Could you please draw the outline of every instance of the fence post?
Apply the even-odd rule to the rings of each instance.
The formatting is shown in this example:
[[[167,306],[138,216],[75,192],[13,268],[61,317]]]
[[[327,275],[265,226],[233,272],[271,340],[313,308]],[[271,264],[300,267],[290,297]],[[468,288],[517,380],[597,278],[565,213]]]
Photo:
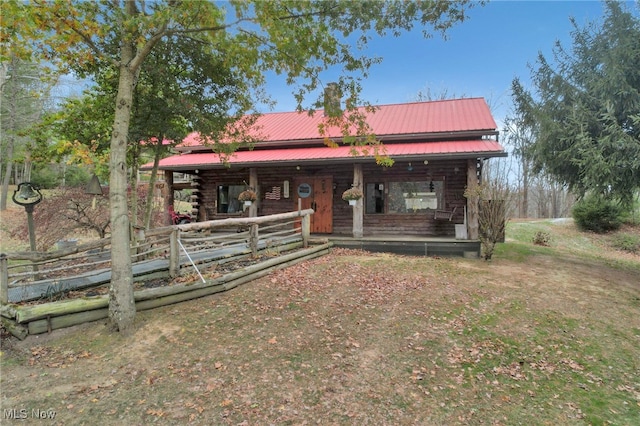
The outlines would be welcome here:
[[[310,218],[311,218],[310,214],[305,214],[302,216],[301,225],[301,234],[303,242],[303,247],[306,248],[308,247],[308,243],[310,236]]]
[[[258,248],[259,236],[258,229],[259,225],[256,223],[250,225],[250,232],[249,241],[252,254],[252,257],[257,257]]]
[[[0,303],[4,304],[8,304],[8,262],[7,255],[3,253],[0,253]]]
[[[177,229],[173,229],[170,235],[169,250],[169,277],[173,278],[177,277],[179,273],[179,262],[180,254],[178,240],[180,231]]]

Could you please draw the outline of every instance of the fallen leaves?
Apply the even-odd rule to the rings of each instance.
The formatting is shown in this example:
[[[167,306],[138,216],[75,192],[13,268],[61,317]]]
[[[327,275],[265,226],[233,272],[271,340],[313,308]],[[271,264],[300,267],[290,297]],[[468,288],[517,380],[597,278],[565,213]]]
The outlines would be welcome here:
[[[592,350],[599,347],[595,337],[613,339],[600,325],[574,312],[570,322],[563,311],[535,308],[532,297],[552,297],[555,288],[531,275],[531,288],[483,278],[485,264],[443,259],[419,259],[337,250],[333,254],[278,271],[232,291],[170,307],[140,313],[139,339],[129,340],[127,348],[114,351],[100,347],[100,363],[95,355],[71,368],[52,372],[38,367],[39,363],[86,356],[80,350],[70,354],[41,345],[27,354],[33,364],[28,380],[9,382],[12,389],[24,389],[28,382],[37,382],[53,396],[30,397],[26,392],[19,394],[20,401],[60,400],[62,423],[88,422],[95,413],[109,414],[111,423],[224,424],[434,424],[508,424],[515,416],[537,414],[539,423],[560,424],[599,415],[582,398],[600,398],[609,404],[602,412],[620,424],[640,405],[636,371],[627,359],[606,358],[610,352]],[[628,328],[616,328],[619,337],[638,339]],[[60,389],[73,378],[72,392],[61,395]],[[110,386],[101,378],[111,376],[118,382]],[[628,353],[634,349],[624,340],[618,339]],[[458,272],[471,264],[474,274]],[[602,310],[602,317],[614,311]],[[612,367],[600,368],[607,361]]]
[[[29,366],[39,365],[43,365],[50,368],[66,368],[80,359],[86,359],[92,357],[91,352],[84,350],[79,351],[67,350],[44,346],[37,346],[30,348],[30,357],[28,361]]]
[[[156,417],[160,417],[158,418],[165,417],[167,413],[160,409],[153,409],[151,408],[146,410],[146,414]]]

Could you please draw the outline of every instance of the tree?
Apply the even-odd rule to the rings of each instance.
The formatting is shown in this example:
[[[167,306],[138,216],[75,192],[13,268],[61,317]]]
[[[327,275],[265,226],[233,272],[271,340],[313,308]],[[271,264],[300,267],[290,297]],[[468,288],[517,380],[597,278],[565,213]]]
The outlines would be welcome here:
[[[0,127],[2,134],[0,142],[0,174],[1,178],[0,211],[7,209],[8,189],[16,159],[21,158],[24,165],[23,171],[17,176],[21,180],[28,179],[30,171],[30,140],[26,135],[28,129],[40,119],[46,107],[52,80],[45,70],[36,63],[32,56],[32,48],[20,34],[26,14],[18,1],[8,0],[0,3],[0,14],[2,21],[0,28]]]
[[[532,71],[534,93],[523,91],[515,94],[517,102],[524,106],[529,122],[535,122],[538,129],[531,153],[535,172],[544,170],[580,195],[593,191],[631,205],[635,191],[640,188],[640,19],[618,2],[610,1],[605,3],[605,15],[601,26],[592,24],[580,29],[573,19],[572,47],[569,51],[557,42],[552,62],[540,54]]]
[[[253,102],[241,76],[236,76],[230,66],[219,53],[205,50],[205,45],[174,37],[169,37],[160,42],[142,65],[135,89],[129,133],[129,140],[143,142],[129,144],[127,148],[130,188],[137,185],[137,170],[143,157],[151,151],[156,165],[153,169],[146,196],[146,209],[143,220],[144,226],[148,228],[151,220],[153,187],[157,173],[157,164],[168,148],[182,140],[187,133],[196,129],[209,132],[222,130],[238,118],[228,113],[233,107],[245,111]],[[113,121],[118,75],[111,64],[98,61],[85,71],[92,74],[96,84],[84,92],[82,98],[66,100],[61,109],[46,120],[46,128],[54,127],[63,140],[52,147],[45,138],[42,142],[44,150],[53,149],[58,157],[64,156],[74,162],[93,164],[103,158],[108,161],[110,125]],[[137,220],[137,191],[130,191],[132,219]],[[100,164],[94,164],[100,169]]]
[[[364,50],[372,34],[385,35],[389,32],[395,35],[421,24],[426,37],[435,32],[443,33],[454,24],[463,20],[466,7],[472,4],[466,0],[445,2],[320,1],[316,2],[282,1],[231,1],[229,12],[220,3],[171,0],[152,2],[129,0],[116,0],[97,2],[79,2],[34,0],[31,7],[33,22],[40,31],[35,37],[42,41],[40,48],[49,59],[78,66],[100,59],[111,63],[118,71],[118,84],[110,146],[110,200],[112,235],[112,277],[109,308],[111,323],[124,334],[131,329],[135,315],[131,261],[128,255],[129,231],[126,192],[126,156],[135,88],[139,78],[142,65],[160,42],[168,37],[189,38],[223,54],[225,59],[246,81],[248,90],[259,90],[265,81],[265,72],[274,70],[284,75],[290,85],[300,82],[294,92],[300,110],[306,95],[322,85],[321,72],[332,67],[341,67],[345,74],[338,81],[343,93],[348,93],[344,122],[360,124],[357,116],[350,114],[357,107],[362,78],[366,78],[369,68],[380,59],[356,56],[349,38],[355,38],[355,45]],[[111,55],[108,47],[115,42],[119,48]],[[245,114],[240,104],[232,113]],[[349,140],[371,142],[371,138]],[[313,105],[322,105],[318,98]]]
[[[531,115],[528,106],[532,104],[532,100],[517,77],[512,83],[512,96],[514,103],[514,111],[505,120],[505,127],[504,131],[507,143],[513,147],[513,154],[518,160],[518,180],[520,191],[521,202],[519,204],[519,217],[528,217],[529,211],[529,190],[531,181],[532,159],[532,148],[536,140],[538,129],[535,121],[531,120]]]
[[[507,221],[512,207],[513,199],[513,192],[509,182],[510,166],[506,159],[492,159],[491,162],[485,162],[483,166],[482,181],[474,187],[470,187],[465,190],[465,198],[477,198],[479,204],[478,221],[478,234],[481,244],[482,258],[488,261],[492,259],[496,244],[504,241]]]

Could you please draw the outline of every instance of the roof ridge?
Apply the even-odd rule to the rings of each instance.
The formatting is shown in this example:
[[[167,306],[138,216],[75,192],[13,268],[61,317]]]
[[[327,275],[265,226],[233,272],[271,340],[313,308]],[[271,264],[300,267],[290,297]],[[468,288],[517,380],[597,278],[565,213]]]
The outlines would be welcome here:
[[[482,97],[464,97],[460,98],[444,99],[421,101],[404,102],[400,102],[385,104],[376,104],[368,105],[375,108],[391,106],[404,106],[422,104],[432,104],[450,102],[454,102],[474,100],[482,100],[487,101]],[[296,110],[292,111],[275,111],[260,113],[257,114],[262,116],[266,115],[287,114],[305,114],[309,115],[309,110],[303,110],[301,111]],[[323,109],[316,109],[314,113],[322,112],[325,110]],[[364,108],[366,105],[359,105],[356,109]]]

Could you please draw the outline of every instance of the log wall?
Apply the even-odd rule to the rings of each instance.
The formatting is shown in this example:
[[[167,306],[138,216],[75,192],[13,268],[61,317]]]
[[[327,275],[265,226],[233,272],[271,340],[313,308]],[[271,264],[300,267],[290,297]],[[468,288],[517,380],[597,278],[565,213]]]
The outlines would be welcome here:
[[[394,235],[446,237],[452,237],[456,234],[454,225],[463,223],[466,200],[463,194],[467,183],[467,160],[452,160],[430,161],[426,165],[422,162],[412,162],[410,171],[408,162],[398,162],[388,169],[374,164],[363,164],[364,185],[371,183],[384,183],[387,189],[389,182],[432,181],[444,181],[444,209],[449,210],[458,207],[452,220],[435,220],[433,212],[405,213],[363,213],[364,235]],[[291,211],[296,209],[294,193],[296,189],[293,183],[298,177],[328,175],[333,176],[333,235],[348,235],[352,233],[353,221],[352,217],[354,209],[341,199],[342,192],[351,186],[353,179],[353,164],[339,164],[319,166],[302,166],[288,165],[256,168],[259,198],[257,208],[258,216],[269,215]],[[203,220],[211,220],[242,215],[240,213],[230,214],[221,214],[216,212],[217,186],[222,185],[241,185],[250,181],[250,168],[232,168],[224,170],[200,170],[201,178],[199,216]],[[289,199],[284,197],[284,180],[289,181],[290,189]],[[273,195],[279,190],[279,198]]]

